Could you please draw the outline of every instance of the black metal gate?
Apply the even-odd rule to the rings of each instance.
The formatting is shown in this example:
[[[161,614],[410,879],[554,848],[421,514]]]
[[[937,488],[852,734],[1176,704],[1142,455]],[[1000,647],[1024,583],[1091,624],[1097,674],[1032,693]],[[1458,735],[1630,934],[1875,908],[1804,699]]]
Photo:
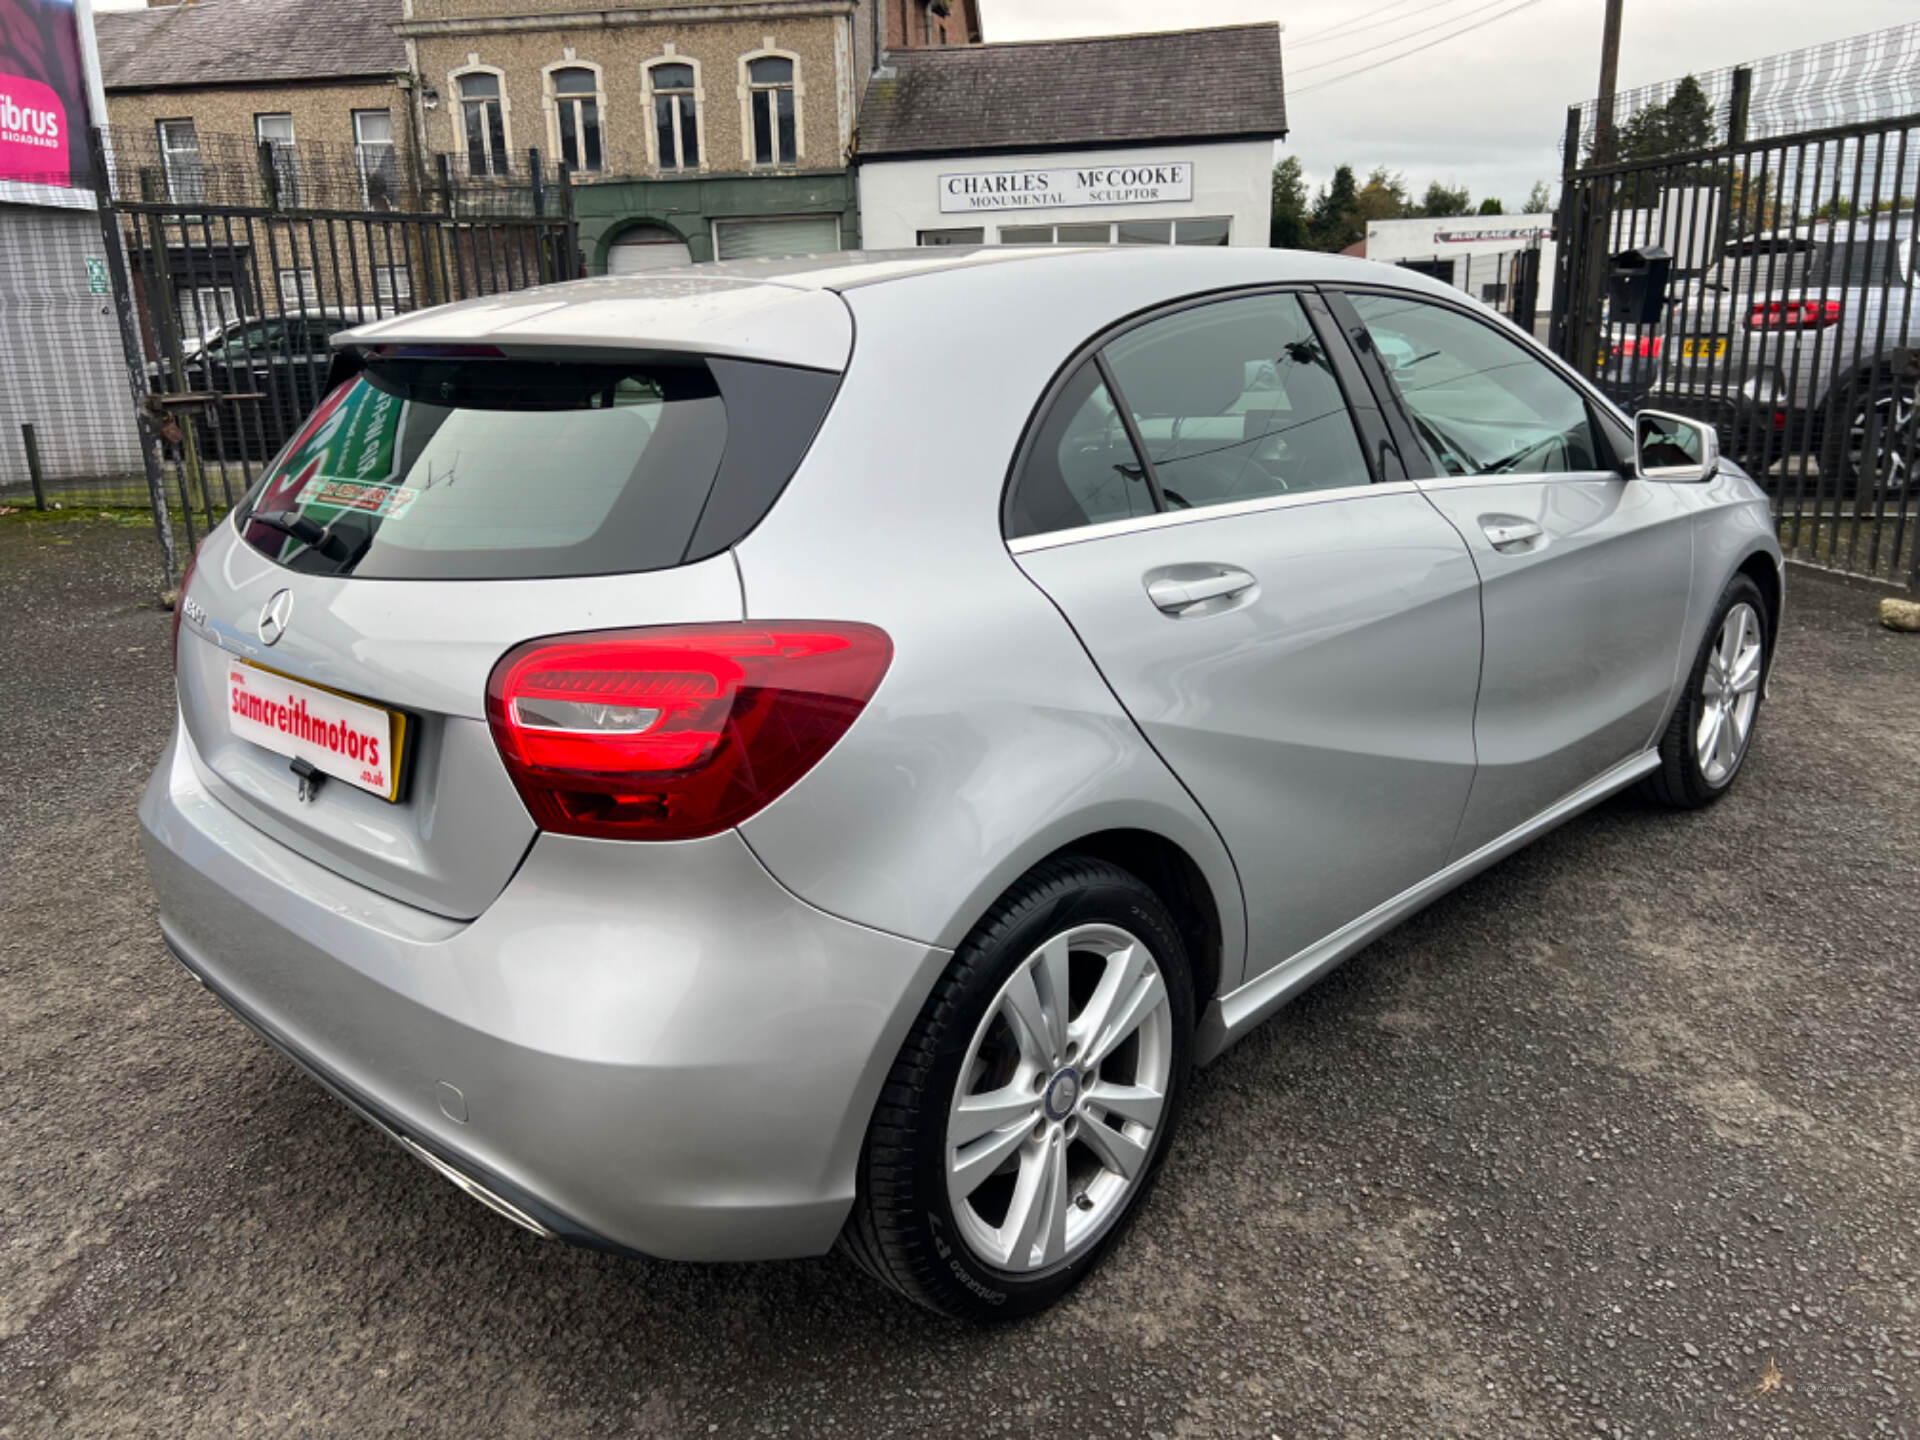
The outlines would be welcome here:
[[[1920,588],[1920,490],[1913,477],[1920,437],[1920,315],[1916,315],[1916,173],[1920,168],[1920,114],[1749,141],[1736,101],[1728,145],[1601,166],[1579,164],[1580,112],[1570,113],[1550,335],[1553,347],[1627,408],[1660,408],[1715,423],[1724,452],[1748,469],[1772,495],[1782,546],[1797,561]]]
[[[527,172],[508,182],[458,181],[444,160],[424,183],[408,183],[389,159],[372,166],[361,155],[332,156],[315,147],[247,145],[227,156],[205,136],[190,165],[142,153],[138,137],[119,137],[104,171],[115,180],[102,208],[133,387],[139,399],[149,491],[170,577],[177,571],[172,523],[182,524],[188,547],[246,492],[321,397],[330,364],[330,340],[339,331],[421,307],[518,290],[580,273],[568,177],[544,183],[538,152],[530,152]]]

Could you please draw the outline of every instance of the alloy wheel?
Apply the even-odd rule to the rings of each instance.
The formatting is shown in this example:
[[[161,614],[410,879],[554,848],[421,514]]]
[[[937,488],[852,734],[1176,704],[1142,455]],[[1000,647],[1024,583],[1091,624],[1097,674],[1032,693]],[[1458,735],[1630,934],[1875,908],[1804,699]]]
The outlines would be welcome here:
[[[1111,924],[1083,924],[1050,938],[1021,963],[1000,990],[971,1038],[949,1112],[945,1148],[948,1192],[957,1228],[975,1257],[997,1269],[1020,1274],[1050,1268],[1083,1252],[1123,1213],[1148,1170],[1167,1100],[1174,1056],[1172,1010],[1166,983],[1151,949],[1134,935]]]
[[[1852,474],[1862,483],[1862,493],[1870,493],[1868,487],[1880,490],[1894,500],[1907,495],[1910,459],[1920,401],[1912,391],[1881,391],[1856,407],[1849,421],[1846,460]]]
[[[1752,732],[1763,663],[1762,624],[1753,606],[1743,601],[1729,608],[1708,658],[1702,681],[1702,706],[1696,733],[1696,755],[1703,778],[1716,789],[1728,783],[1740,764]]]

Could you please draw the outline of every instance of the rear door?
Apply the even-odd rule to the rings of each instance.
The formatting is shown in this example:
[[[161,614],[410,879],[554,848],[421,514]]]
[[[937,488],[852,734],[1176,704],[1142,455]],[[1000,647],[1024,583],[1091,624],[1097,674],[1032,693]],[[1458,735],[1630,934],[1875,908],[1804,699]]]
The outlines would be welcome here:
[[[1278,964],[1442,867],[1473,777],[1472,713],[1480,650],[1477,580],[1465,546],[1447,523],[1398,473],[1377,484],[1374,464],[1393,463],[1371,403],[1341,342],[1310,322],[1316,298],[1279,292],[1202,302],[1152,319],[1104,343],[1060,384],[1031,433],[1008,504],[1008,536],[1018,563],[1063,611],[1135,722],[1218,827],[1242,875],[1256,973]]]
[[[1453,854],[1456,859],[1507,832],[1650,744],[1675,682],[1691,572],[1691,521],[1671,487],[1630,479],[1583,392],[1519,339],[1468,309],[1402,293],[1378,292],[1347,297],[1417,436],[1428,475],[1419,488],[1469,546],[1482,582],[1485,651],[1474,728],[1478,770]]]
[[[205,782],[226,805],[306,858],[405,902],[457,919],[478,915],[511,877],[536,830],[494,746],[486,714],[487,679],[501,655],[522,641],[557,633],[743,618],[740,582],[727,547],[770,503],[804,451],[834,391],[835,375],[732,360],[526,360],[414,352],[407,359],[378,359],[324,400],[285,454],[200,553],[183,607],[177,674],[183,723]],[[379,732],[379,756],[367,749],[365,774],[342,762],[317,786],[292,763],[321,721],[332,749],[341,705]],[[361,760],[363,736],[353,735],[350,760]]]

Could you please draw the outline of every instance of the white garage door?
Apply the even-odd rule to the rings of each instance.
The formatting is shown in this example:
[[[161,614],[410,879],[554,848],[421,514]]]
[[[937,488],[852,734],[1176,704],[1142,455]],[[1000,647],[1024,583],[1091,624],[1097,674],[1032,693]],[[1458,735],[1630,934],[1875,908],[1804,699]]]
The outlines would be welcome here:
[[[640,226],[622,232],[609,249],[607,270],[609,274],[634,274],[691,264],[690,250],[672,231],[656,226]]]
[[[774,258],[830,252],[840,248],[838,217],[830,216],[778,219],[732,219],[715,221],[716,254],[719,260]]]

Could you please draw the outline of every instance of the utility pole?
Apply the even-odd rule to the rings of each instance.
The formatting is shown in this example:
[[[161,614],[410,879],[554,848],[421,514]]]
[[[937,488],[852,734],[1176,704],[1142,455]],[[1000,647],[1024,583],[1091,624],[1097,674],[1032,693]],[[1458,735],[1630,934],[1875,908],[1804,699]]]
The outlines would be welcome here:
[[[1583,245],[1584,271],[1578,299],[1578,320],[1574,327],[1574,352],[1569,358],[1585,374],[1594,376],[1602,365],[1603,307],[1609,267],[1609,235],[1614,177],[1595,177],[1585,182],[1588,206],[1588,226]],[[1599,87],[1596,98],[1594,143],[1589,168],[1609,166],[1615,159],[1615,102],[1622,23],[1623,0],[1605,0]]]
[[[1596,108],[1596,126],[1593,165],[1605,165],[1614,161],[1615,102],[1622,23],[1623,0],[1606,0],[1602,42],[1600,74]]]

